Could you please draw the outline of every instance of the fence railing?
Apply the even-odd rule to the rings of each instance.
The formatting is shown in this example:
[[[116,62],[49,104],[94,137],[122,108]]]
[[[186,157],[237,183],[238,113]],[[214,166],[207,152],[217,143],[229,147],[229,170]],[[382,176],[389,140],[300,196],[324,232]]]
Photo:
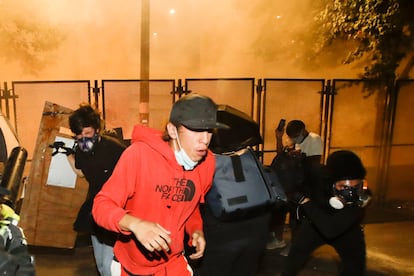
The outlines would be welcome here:
[[[171,104],[182,95],[195,92],[208,95],[218,103],[231,105],[249,115],[259,124],[264,143],[258,147],[264,164],[269,164],[275,154],[275,144],[274,129],[281,117],[287,120],[300,119],[304,121],[308,129],[321,135],[324,142],[324,157],[336,149],[350,149],[358,153],[367,167],[369,182],[380,201],[414,199],[414,190],[410,188],[414,175],[414,131],[409,118],[413,118],[414,93],[410,93],[414,88],[414,80],[397,81],[396,91],[386,92],[380,91],[366,95],[362,80],[342,79],[287,79],[277,78],[257,79],[249,78],[219,78],[178,80],[170,79],[148,80],[102,80],[100,84],[86,80],[23,82],[13,82],[11,86],[6,83],[0,86],[0,108],[15,129],[22,146],[28,150],[28,159],[30,163],[34,148],[42,109],[45,101],[53,102],[71,109],[76,109],[81,102],[91,102],[102,112],[107,128],[121,128],[125,139],[129,139],[134,124],[143,123],[156,128],[163,128],[167,120]]]

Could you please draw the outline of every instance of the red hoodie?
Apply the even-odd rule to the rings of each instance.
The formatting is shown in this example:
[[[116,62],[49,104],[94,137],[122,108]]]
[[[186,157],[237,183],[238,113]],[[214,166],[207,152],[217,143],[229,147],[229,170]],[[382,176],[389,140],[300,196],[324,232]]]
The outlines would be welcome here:
[[[163,269],[168,261],[182,254],[183,250],[184,230],[191,236],[194,231],[203,229],[201,216],[198,207],[200,202],[204,202],[205,193],[210,189],[215,169],[215,160],[213,155],[209,150],[205,159],[196,166],[194,170],[186,171],[177,162],[173,151],[167,142],[162,140],[160,131],[137,125],[134,129],[132,136],[132,144],[124,151],[115,168],[112,175],[95,198],[93,208],[93,217],[98,224],[110,230],[124,234],[117,241],[114,247],[114,254],[123,266],[131,273],[148,275]],[[122,231],[118,224],[122,217],[127,213],[142,219],[158,223],[170,232],[172,241],[170,245],[170,251],[163,256],[149,252],[134,238],[131,232]]]

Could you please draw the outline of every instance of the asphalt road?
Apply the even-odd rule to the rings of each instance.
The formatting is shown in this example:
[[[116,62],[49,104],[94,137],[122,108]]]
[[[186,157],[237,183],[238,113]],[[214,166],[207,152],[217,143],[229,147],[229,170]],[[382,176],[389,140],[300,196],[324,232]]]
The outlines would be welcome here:
[[[414,275],[414,209],[412,203],[404,203],[370,208],[367,217],[365,228],[367,251],[367,276],[381,276],[390,275],[395,276],[404,275]],[[71,250],[31,247],[30,251],[35,256],[37,276],[53,276],[57,275],[66,276],[91,276],[98,275],[95,268],[92,249],[87,240],[80,240],[75,248]],[[329,275],[338,275],[338,268],[339,260],[335,251],[330,246],[324,246],[316,250],[300,274],[300,276],[316,275],[320,276]],[[286,257],[280,255],[281,249],[265,250],[257,276],[277,276]],[[288,241],[290,234],[287,230],[285,237]]]

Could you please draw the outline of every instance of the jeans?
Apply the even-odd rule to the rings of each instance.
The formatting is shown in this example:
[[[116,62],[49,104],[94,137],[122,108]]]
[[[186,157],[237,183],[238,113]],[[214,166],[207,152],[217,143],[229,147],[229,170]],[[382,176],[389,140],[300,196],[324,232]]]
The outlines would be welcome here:
[[[111,276],[111,266],[113,259],[114,254],[113,253],[113,247],[102,242],[94,235],[91,235],[91,239],[94,253],[95,260],[97,267],[98,270],[101,276]]]

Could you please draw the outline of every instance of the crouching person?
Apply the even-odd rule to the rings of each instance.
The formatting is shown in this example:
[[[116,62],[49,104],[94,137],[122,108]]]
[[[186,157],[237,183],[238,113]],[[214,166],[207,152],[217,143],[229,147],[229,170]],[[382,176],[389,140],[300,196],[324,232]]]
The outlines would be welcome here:
[[[298,199],[299,211],[304,217],[292,242],[292,246],[283,270],[283,275],[297,275],[311,255],[314,250],[323,245],[328,244],[336,250],[341,260],[340,275],[364,275],[366,268],[366,247],[362,223],[364,216],[364,210],[371,198],[369,191],[363,187],[366,171],[359,157],[354,152],[341,150],[329,155],[325,167],[314,168],[313,172],[312,193]]]

